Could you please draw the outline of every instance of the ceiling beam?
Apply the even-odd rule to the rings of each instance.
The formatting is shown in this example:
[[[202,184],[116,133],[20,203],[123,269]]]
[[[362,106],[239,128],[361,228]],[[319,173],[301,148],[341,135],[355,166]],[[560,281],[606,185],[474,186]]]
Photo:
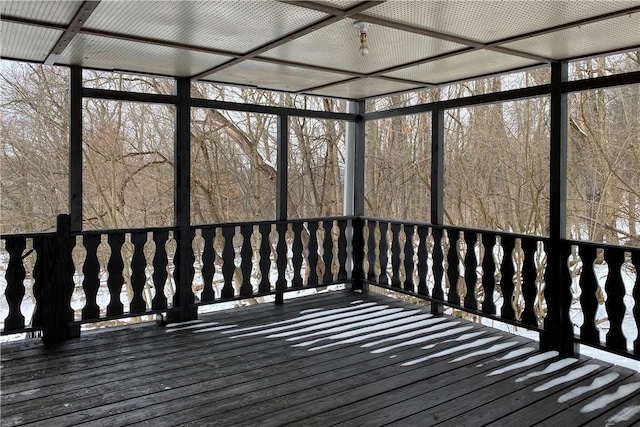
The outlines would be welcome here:
[[[240,57],[227,62],[218,66],[209,69],[190,77],[193,79],[201,79],[213,73],[223,70],[239,63],[245,60],[253,58],[263,53],[308,34],[337,22],[347,17],[374,6],[380,3],[380,1],[366,1],[346,10],[342,10],[338,9],[334,10],[333,15],[316,22],[293,32],[250,51]],[[297,3],[305,4],[306,2],[296,2],[296,6],[300,6]],[[284,3],[290,4],[289,1]]]
[[[86,21],[91,15],[99,4],[100,0],[95,1],[87,1],[83,2],[79,9],[48,55],[44,62],[45,65],[54,65],[57,59],[71,42],[79,32]]]
[[[579,20],[527,33],[503,39],[488,43],[484,46],[488,48],[538,36],[544,35],[563,30],[594,23],[605,20],[640,12],[640,6],[634,7],[609,13]]]

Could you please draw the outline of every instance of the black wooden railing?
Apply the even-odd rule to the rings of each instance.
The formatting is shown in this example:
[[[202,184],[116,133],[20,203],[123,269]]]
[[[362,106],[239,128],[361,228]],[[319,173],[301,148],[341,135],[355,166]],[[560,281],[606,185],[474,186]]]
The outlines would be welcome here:
[[[83,323],[92,323],[166,312],[170,318],[178,319],[177,311],[182,301],[188,302],[188,313],[194,314],[198,305],[238,299],[255,298],[273,294],[280,298],[285,292],[349,282],[347,275],[347,227],[352,218],[348,217],[193,226],[188,237],[193,246],[181,254],[178,227],[93,231],[85,231],[75,234],[69,232],[67,215],[61,215],[56,233],[4,235],[0,239],[4,245],[6,311],[2,334],[43,331],[43,336],[52,340],[77,336]],[[187,277],[180,277],[180,262],[189,264]],[[189,296],[184,301],[179,297],[181,292]]]
[[[561,343],[572,342],[581,343],[626,356],[640,358],[640,248],[564,240],[556,243],[545,237],[375,218],[359,218],[355,224],[354,247],[362,247],[360,254],[355,254],[354,281],[373,285],[430,300],[433,313],[440,313],[445,305],[473,315],[497,320],[540,332],[542,337],[560,347]],[[550,271],[547,254],[563,253],[559,272]],[[566,329],[557,323],[566,317],[570,323]],[[561,246],[559,251],[552,251],[554,243]],[[569,298],[562,298],[563,292],[570,292]],[[562,313],[551,316],[547,313]]]
[[[81,324],[163,313],[178,321],[197,314],[197,306],[225,301],[275,295],[278,302],[286,292],[348,282],[356,289],[373,285],[430,300],[433,313],[440,314],[445,307],[539,331],[542,343],[581,343],[640,359],[640,303],[640,249],[565,240],[555,243],[544,237],[374,218],[344,217],[193,226],[189,229],[191,246],[182,251],[178,227],[97,231],[69,232],[67,216],[61,215],[56,233],[1,235],[0,279],[5,281],[2,334],[42,331],[45,341],[78,336]],[[348,238],[353,245],[353,270],[347,265]],[[561,254],[560,263],[548,263],[548,254]],[[179,268],[183,261],[189,268]]]

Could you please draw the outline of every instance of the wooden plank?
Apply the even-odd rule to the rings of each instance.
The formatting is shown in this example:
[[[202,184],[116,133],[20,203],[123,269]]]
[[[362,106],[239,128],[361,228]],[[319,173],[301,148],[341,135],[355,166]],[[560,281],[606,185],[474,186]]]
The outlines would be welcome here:
[[[570,400],[565,400],[568,392],[583,387],[591,386],[595,378],[606,378],[611,376],[617,374],[617,367],[604,363],[597,363],[607,369],[599,369],[593,372],[575,380],[549,389],[550,393],[546,393],[542,399],[535,403],[514,411],[504,409],[510,409],[508,405],[489,405],[486,409],[487,413],[494,416],[495,421],[490,424],[493,426],[498,426],[509,427],[519,423],[523,420],[527,420],[531,425],[543,422],[547,418],[554,416],[594,395],[598,394],[600,390],[596,388],[589,391],[585,390],[582,395]],[[621,375],[612,380],[612,384],[618,383],[629,375]],[[463,421],[468,418],[466,416],[460,420]]]
[[[581,425],[593,421],[601,416],[605,413],[615,408],[623,402],[626,401],[635,405],[640,401],[640,375],[636,374],[625,378],[621,381],[616,383],[611,383],[606,386],[599,389],[598,393],[578,403],[576,403],[551,417],[542,421],[540,425],[552,427],[556,426],[563,427],[569,425]]]
[[[243,347],[241,346],[248,347],[245,345],[248,340],[237,340],[235,341],[229,341],[229,347]],[[268,345],[264,345],[262,349],[255,347],[249,346],[248,348],[254,351],[258,350],[263,351],[270,348],[277,347],[272,343],[268,343]],[[229,354],[225,356],[220,354],[220,351],[217,351],[218,355],[216,356],[223,360],[228,357],[232,359],[237,355]],[[189,353],[191,355],[191,349],[185,347],[181,344],[177,345],[174,343],[172,343],[171,347],[176,347],[176,346],[184,348],[185,353]],[[67,383],[71,383],[75,382],[76,378],[70,378],[66,377],[64,379]],[[137,374],[139,375],[143,373],[141,371],[137,370],[136,366],[131,366],[132,369],[136,369]],[[126,351],[125,354],[130,357],[133,354],[129,351]],[[216,346],[216,351],[223,347],[227,348],[224,346],[220,345]],[[199,342],[201,347],[206,347],[206,340],[205,343]],[[92,381],[95,386],[96,376],[92,377]],[[133,363],[137,363],[140,359],[136,357]],[[153,358],[157,356],[157,352],[153,354]],[[212,353],[209,349],[206,349],[207,352]],[[7,391],[5,389],[5,397],[7,397],[6,393]],[[318,320],[322,320],[321,316]],[[189,332],[186,329],[185,332]],[[287,344],[283,342],[283,345]],[[111,371],[110,374],[114,374]],[[76,363],[75,359],[73,362]],[[191,340],[192,342],[195,340]],[[69,360],[70,362],[73,360]]]
[[[242,402],[212,396],[217,404],[186,408],[181,401],[165,403],[154,408],[153,412],[158,415],[159,411],[168,413],[165,418],[153,419],[157,423],[162,424],[177,416],[184,425],[191,421],[194,425],[201,425],[204,419],[214,417],[219,425],[228,425],[250,419],[249,425],[261,425],[268,421],[261,418],[253,419],[256,415],[267,414],[279,408],[286,402],[287,407],[296,404],[302,404],[307,411],[309,408],[308,402],[314,402],[314,408],[319,399],[331,399],[332,395],[339,392],[347,394],[355,387],[363,387],[383,378],[391,378],[402,372],[402,381],[411,381],[420,370],[416,368],[404,368],[397,364],[390,366],[388,357],[382,356],[373,358],[343,359],[339,365],[334,364],[331,370],[321,375],[316,375],[300,378],[301,372],[296,373],[299,378],[288,382],[284,387],[270,387],[269,383],[264,384],[265,389],[259,390],[259,385],[253,384],[248,388],[240,390],[225,390],[233,396],[242,395]],[[132,422],[131,414],[127,414],[126,423]],[[415,348],[413,355],[421,354],[420,349]],[[277,424],[283,422],[283,418],[277,417]],[[139,414],[140,421],[144,420],[145,414]],[[211,395],[211,391],[205,391],[208,399]],[[435,368],[429,375],[435,375]],[[110,421],[114,421],[113,416]]]
[[[212,390],[207,389],[207,387],[215,387],[215,382],[211,378],[207,379],[205,375],[204,377],[197,377],[199,381],[204,381],[202,383],[187,387],[193,389],[191,393],[202,394],[204,388],[207,393],[211,393]],[[174,404],[179,407],[185,405],[185,401],[184,397],[189,396],[189,391],[184,388],[180,390],[176,390],[172,400],[175,400]],[[264,381],[261,387],[254,384],[246,389],[249,390],[263,389],[262,394],[266,393],[270,396],[273,391],[267,389],[273,385],[273,378],[271,378],[266,381]],[[235,385],[230,385],[226,379],[223,385],[217,384],[229,394],[232,398],[238,394],[234,389]],[[122,410],[124,410],[130,402],[126,404],[117,404],[107,409],[111,412]],[[335,376],[338,375],[332,371],[335,370],[336,363],[334,362],[327,364],[326,369],[332,374],[329,374]],[[292,369],[290,375],[299,376],[301,372],[306,373],[310,373],[310,371],[303,369]],[[334,379],[339,378],[349,371],[349,363],[346,363],[344,367],[341,368],[344,372]],[[300,351],[304,357],[300,359],[311,362],[311,359],[306,351]],[[299,380],[299,387],[310,387],[306,380],[303,379]],[[316,376],[320,382],[326,382],[326,372],[325,374]],[[137,408],[140,407],[140,402],[132,401],[133,408]],[[387,363],[387,358],[382,356],[378,358],[383,364]],[[219,366],[220,370],[218,375],[226,376],[222,366]],[[97,408],[89,409],[93,415],[98,414]],[[227,358],[221,358],[217,355],[215,359],[222,360],[230,360]],[[354,360],[353,364],[356,366],[360,364],[358,360]],[[75,418],[65,418],[65,422],[69,422]],[[290,357],[290,354],[286,352],[282,354],[286,357]],[[109,422],[113,425],[114,420],[110,417]],[[209,369],[211,375],[217,371]],[[163,393],[164,396],[172,396],[168,393]],[[132,421],[129,416],[127,419],[127,423]],[[328,349],[326,350],[329,354],[333,353]],[[167,403],[163,401],[163,409]],[[287,378],[282,378],[283,382],[287,380]],[[276,377],[280,379],[282,374]],[[214,399],[212,395],[209,399]],[[288,386],[283,387],[286,390]],[[259,356],[262,353],[258,352]],[[147,416],[143,414],[144,416],[142,419]],[[172,412],[175,408],[173,406]]]
[[[309,418],[302,418],[308,416],[308,411],[300,407],[298,408],[300,416],[296,423],[302,425],[317,426],[344,425],[350,420],[358,420],[353,422],[354,425],[369,425],[358,423],[363,422],[356,417],[365,416],[378,408],[389,407],[392,412],[396,404],[400,404],[415,396],[422,395],[430,390],[440,394],[448,394],[447,388],[452,384],[457,384],[470,378],[474,382],[486,372],[494,369],[498,366],[500,353],[493,353],[489,355],[479,355],[453,364],[454,368],[449,371],[443,371],[441,375],[423,378],[414,375],[415,382],[411,382],[404,386],[394,389],[388,389],[384,386],[380,393],[355,401],[341,397],[336,401],[333,409],[318,413]],[[517,339],[517,343],[509,347],[509,351],[520,350],[529,345],[530,341]],[[436,370],[438,366],[428,366],[428,370],[432,371]]]
[[[583,426],[588,427],[615,426],[622,427],[631,427],[640,425],[640,399],[636,398],[635,400],[629,400],[622,404],[606,412],[599,417],[592,420]]]
[[[599,368],[575,379],[534,393],[535,387],[562,376],[579,365],[558,367],[556,371],[541,374],[557,357],[550,354],[551,360],[534,359],[532,364],[494,375],[487,374],[538,354],[532,341],[450,316],[430,317],[426,310],[375,293],[357,294],[342,291],[289,300],[285,305],[262,304],[207,314],[200,321],[182,324],[167,329],[149,325],[119,328],[106,332],[92,332],[47,353],[32,343],[7,345],[10,352],[2,354],[3,426],[31,422],[35,425],[208,425],[342,425],[379,425],[392,422],[401,425],[480,425],[490,423],[505,425],[540,422],[545,426],[557,419],[566,425],[578,422],[604,422],[639,398],[640,388],[599,411],[567,418],[565,411],[578,411],[598,397],[616,392],[618,385],[640,383],[639,375],[604,363],[580,359],[581,366],[597,363]],[[559,395],[608,372],[621,373],[617,383],[586,394],[567,405],[556,402]],[[225,331],[205,329],[238,325]]]
[[[152,322],[147,324],[129,325],[106,330],[92,331],[85,332],[80,340],[68,341],[61,344],[53,350],[43,346],[39,341],[20,341],[3,344],[2,353],[2,361],[20,360],[24,361],[18,366],[11,369],[30,368],[28,365],[40,356],[42,360],[51,366],[53,360],[57,357],[63,357],[67,354],[78,354],[83,351],[88,354],[96,353],[102,349],[94,347],[103,344],[109,346],[127,343],[131,347],[131,342],[150,336],[155,336],[164,334],[165,329],[156,327]],[[306,297],[287,299],[287,306],[275,309],[269,304],[262,304],[250,306],[238,307],[211,313],[203,316],[202,322],[218,321],[223,320],[230,323],[239,322],[244,326],[261,321],[269,321],[273,319],[283,319],[297,315],[299,310],[347,305],[351,302],[363,298],[347,291],[338,291],[316,294]],[[366,297],[370,301],[377,301],[390,304],[403,304],[378,295],[373,294]]]
[[[464,362],[456,365],[448,363],[448,359],[435,358],[433,362],[402,367],[402,363],[414,360],[416,356],[425,355],[425,350],[418,347],[404,350],[391,359],[385,358],[386,365],[373,370],[359,369],[358,374],[343,379],[337,378],[333,382],[318,386],[301,393],[291,393],[283,399],[256,403],[256,407],[251,416],[236,410],[217,415],[225,424],[272,426],[288,423],[306,424],[308,419],[301,423],[300,419],[311,415],[315,416],[337,406],[350,407],[358,402],[378,395],[385,396],[394,390],[423,380],[430,385],[436,383],[441,384],[455,382],[460,374],[468,375],[468,371],[462,368],[486,359],[468,359]],[[432,348],[429,354],[433,355],[437,352],[455,345],[450,343]],[[358,426],[367,425],[358,422]],[[282,402],[287,402],[283,407]]]
[[[517,410],[528,404],[534,404],[540,396],[531,391],[543,382],[566,374],[573,369],[578,368],[586,363],[588,359],[575,360],[574,364],[551,374],[541,374],[544,370],[567,362],[567,359],[560,359],[556,358],[547,361],[532,368],[514,371],[496,379],[492,379],[488,376],[484,376],[474,381],[467,379],[456,383],[455,390],[448,391],[443,398],[431,391],[410,401],[403,402],[404,414],[400,412],[398,407],[393,407],[394,413],[388,410],[378,411],[385,415],[379,418],[387,420],[392,417],[394,421],[409,425],[431,426],[436,424],[449,426],[464,425],[482,425],[495,419],[493,413],[487,411],[486,406],[494,404],[500,408],[509,408],[513,410]],[[431,403],[435,400],[440,400],[436,406]],[[402,416],[414,412],[409,417]],[[424,404],[425,400],[430,405]],[[490,389],[490,393],[485,392]],[[539,409],[543,408],[541,404]]]

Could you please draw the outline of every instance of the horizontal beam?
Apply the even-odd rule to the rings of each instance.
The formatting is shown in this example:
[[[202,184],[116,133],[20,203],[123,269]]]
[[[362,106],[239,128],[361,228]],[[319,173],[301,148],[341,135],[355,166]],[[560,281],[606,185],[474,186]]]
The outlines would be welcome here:
[[[89,88],[83,88],[82,93],[83,98],[90,98],[112,100],[134,102],[165,104],[171,104],[176,105],[178,102],[178,97],[174,95],[169,95],[153,94],[112,90]]]
[[[329,119],[351,121],[359,120],[359,116],[355,114],[309,110],[270,106],[236,103],[204,99],[196,99],[192,98],[191,103],[191,107],[248,112],[262,114],[285,115],[296,117],[303,117],[323,119]]]
[[[549,94],[550,85],[541,85],[538,86],[480,95],[460,98],[417,105],[364,114],[363,117],[364,121],[383,119],[405,115],[409,115],[430,112],[436,110],[442,110],[494,103],[511,101],[535,97],[545,96]]]

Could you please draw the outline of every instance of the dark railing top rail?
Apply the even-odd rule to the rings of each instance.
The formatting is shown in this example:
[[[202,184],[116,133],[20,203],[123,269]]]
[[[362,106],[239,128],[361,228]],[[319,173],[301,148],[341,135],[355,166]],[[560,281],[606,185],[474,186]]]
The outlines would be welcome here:
[[[192,224],[190,228],[193,229],[219,227],[230,227],[252,225],[283,224],[292,224],[308,222],[333,221],[340,221],[357,219],[357,216],[328,216],[330,217],[301,218],[282,220],[266,220],[242,222],[215,223],[207,224]]]
[[[48,231],[46,232],[37,232],[15,233],[4,233],[0,234],[0,239],[10,239],[21,238],[25,239],[39,237],[52,237],[56,235],[55,231],[52,232]]]
[[[176,231],[180,228],[176,226],[168,226],[164,227],[159,227],[137,228],[106,229],[97,229],[83,230],[69,233],[74,236],[79,235],[87,236],[92,235],[105,235],[131,233],[157,232],[170,231]]]
[[[360,219],[372,221],[377,221],[394,224],[410,225],[414,225],[422,227],[429,227],[442,230],[451,229],[455,229],[456,231],[469,232],[476,232],[489,235],[503,235],[516,238],[533,239],[541,241],[548,241],[550,237],[533,234],[518,233],[507,231],[458,226],[454,225],[438,225],[426,222],[408,221],[407,220],[393,219],[365,216],[361,216]]]

